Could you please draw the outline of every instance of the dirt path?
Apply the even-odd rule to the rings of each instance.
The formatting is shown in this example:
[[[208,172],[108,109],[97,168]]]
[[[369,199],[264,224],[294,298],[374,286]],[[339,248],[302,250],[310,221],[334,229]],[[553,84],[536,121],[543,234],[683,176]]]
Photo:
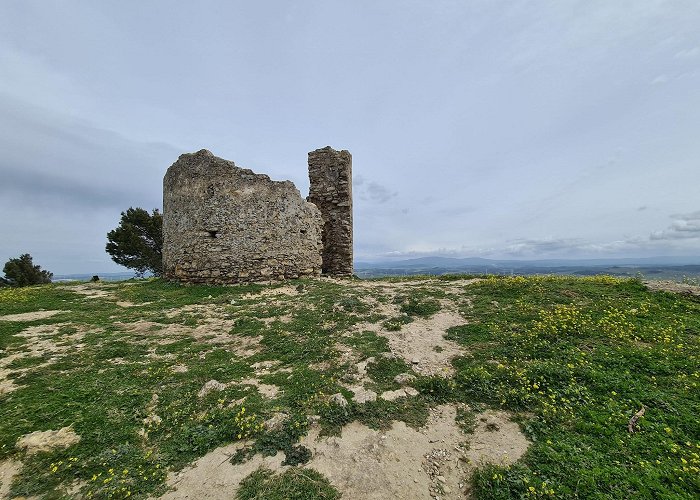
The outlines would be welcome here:
[[[402,422],[394,422],[388,431],[376,431],[356,421],[346,426],[339,437],[319,437],[320,428],[314,427],[300,442],[312,451],[312,460],[304,466],[323,473],[347,500],[400,498],[426,500],[438,497],[444,500],[469,498],[469,477],[477,464],[486,463],[510,464],[521,457],[529,444],[517,425],[503,412],[486,412],[477,416],[478,424],[474,434],[465,435],[455,423],[456,408],[452,405],[443,405],[432,410],[426,426],[418,430],[412,429]],[[213,450],[182,471],[169,477],[168,485],[176,489],[164,495],[163,499],[233,499],[241,480],[261,466],[280,472],[286,469],[282,464],[284,456],[280,453],[273,457],[256,456],[244,464],[232,465],[228,458],[244,445],[238,443]]]

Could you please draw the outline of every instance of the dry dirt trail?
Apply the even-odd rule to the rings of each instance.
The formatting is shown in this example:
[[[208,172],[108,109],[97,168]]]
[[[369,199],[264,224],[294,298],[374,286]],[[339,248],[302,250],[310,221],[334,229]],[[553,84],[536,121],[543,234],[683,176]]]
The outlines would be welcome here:
[[[484,463],[509,464],[519,459],[527,449],[529,443],[516,424],[503,412],[484,412],[477,416],[478,424],[473,434],[464,434],[455,422],[456,408],[452,405],[444,405],[433,409],[426,425],[419,429],[412,429],[402,422],[394,422],[387,431],[377,431],[355,421],[343,428],[340,436],[319,437],[319,428],[313,427],[301,443],[312,451],[313,457],[304,467],[315,469],[325,475],[346,500],[380,500],[389,498],[425,500],[437,498],[448,500],[470,498],[468,478],[475,466]],[[175,489],[160,498],[167,499],[197,499],[220,500],[232,498],[244,478],[262,466],[280,473],[288,467],[282,465],[285,455],[281,452],[272,457],[255,456],[244,464],[232,465],[228,459],[246,443],[238,443],[216,449],[193,463],[190,467],[169,476],[168,485]]]

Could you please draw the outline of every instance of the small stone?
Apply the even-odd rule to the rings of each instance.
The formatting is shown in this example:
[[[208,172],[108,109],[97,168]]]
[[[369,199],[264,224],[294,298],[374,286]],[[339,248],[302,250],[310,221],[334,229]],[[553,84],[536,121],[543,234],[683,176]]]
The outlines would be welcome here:
[[[357,403],[364,404],[362,403],[377,401],[377,396],[376,392],[369,390],[364,389],[362,386],[358,388],[353,388],[354,395],[352,399]]]
[[[271,418],[265,421],[264,424],[267,430],[274,431],[280,430],[288,418],[288,415],[285,413],[279,412],[274,414]]]
[[[411,387],[405,387],[404,390],[405,394],[412,397],[416,396],[420,393],[415,388]]]
[[[416,358],[418,357],[412,359],[412,364],[419,364],[420,362],[420,358]]]
[[[396,390],[392,391],[387,391],[383,392],[380,396],[381,399],[389,401],[393,401],[399,398],[407,396],[406,395],[404,388]]]
[[[202,387],[198,393],[198,397],[202,398],[210,392],[215,390],[218,391],[224,390],[226,387],[226,385],[213,379],[205,383]]]
[[[393,381],[399,384],[404,385],[414,382],[416,378],[414,375],[406,373],[402,373],[400,374],[395,376]],[[416,362],[415,360],[414,363]]]
[[[348,406],[348,402],[344,396],[340,393],[336,393],[331,396],[330,397],[330,401],[342,407],[346,407]]]

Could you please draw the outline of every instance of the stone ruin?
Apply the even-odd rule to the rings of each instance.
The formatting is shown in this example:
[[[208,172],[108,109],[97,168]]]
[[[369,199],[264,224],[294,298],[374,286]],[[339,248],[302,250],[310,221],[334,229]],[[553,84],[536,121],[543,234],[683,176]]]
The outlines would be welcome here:
[[[272,281],[328,274],[334,276],[349,276],[353,274],[352,201],[352,159],[349,151],[338,151],[327,147],[309,153],[310,194],[306,201],[291,181],[273,181],[268,176],[238,167],[232,162],[217,157],[207,150],[182,155],[166,172],[163,182],[163,269],[165,278],[187,283],[229,284]]]

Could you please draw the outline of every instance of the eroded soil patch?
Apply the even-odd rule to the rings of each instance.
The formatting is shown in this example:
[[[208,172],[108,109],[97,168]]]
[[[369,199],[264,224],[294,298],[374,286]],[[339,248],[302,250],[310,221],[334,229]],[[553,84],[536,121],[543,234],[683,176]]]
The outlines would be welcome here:
[[[676,293],[691,295],[700,296],[700,286],[684,283],[679,283],[667,280],[650,280],[644,282],[648,289],[652,291],[666,291]]]
[[[69,312],[61,310],[43,310],[41,311],[36,311],[24,313],[0,316],[0,321],[5,321],[26,322],[46,319],[60,313]]]
[[[327,477],[346,499],[381,499],[392,498],[431,499],[437,496],[442,499],[455,499],[468,498],[468,478],[475,466],[484,463],[510,464],[520,458],[527,448],[528,442],[517,425],[509,420],[506,413],[489,412],[478,415],[480,424],[473,435],[465,435],[455,421],[456,409],[450,404],[431,409],[427,425],[417,430],[409,427],[403,422],[396,422],[386,431],[374,430],[357,421],[345,426],[338,437],[320,437],[320,428],[314,427],[300,443],[312,451],[312,458],[305,466],[316,470]],[[244,464],[232,465],[228,459],[247,443],[236,443],[212,451],[181,472],[169,476],[168,485],[177,489],[162,498],[197,498],[216,499],[233,498],[241,480],[262,465],[276,472],[286,469],[282,464],[284,456],[281,452],[272,458],[256,455]]]
[[[452,375],[454,371],[451,362],[453,358],[461,354],[462,350],[458,344],[444,337],[447,329],[464,324],[466,320],[458,313],[450,310],[438,312],[429,319],[417,318],[412,322],[402,326],[401,330],[393,332],[381,330],[376,332],[387,339],[392,352],[398,355],[413,366],[414,371],[424,375],[437,375],[445,377]]]
[[[9,498],[10,487],[13,479],[19,472],[22,466],[21,462],[9,458],[8,460],[0,461],[0,499],[4,499]]]
[[[0,362],[0,395],[11,392],[21,387],[13,382],[9,377],[19,375],[28,371],[47,366],[55,362],[64,355],[84,347],[80,342],[85,335],[85,331],[76,327],[70,323],[57,323],[59,324],[30,326],[16,335],[26,339],[25,343],[18,347],[4,352]],[[44,359],[42,362],[36,363],[30,368],[13,368],[11,364],[30,358]]]
[[[229,500],[233,498],[242,480],[260,467],[265,467],[275,471],[285,468],[281,465],[285,455],[281,452],[271,457],[264,457],[258,454],[245,463],[233,466],[229,461],[234,454],[246,444],[243,442],[239,442],[215,450],[200,458],[189,467],[177,473],[168,475],[167,485],[174,489],[159,498],[166,500],[186,499]]]

